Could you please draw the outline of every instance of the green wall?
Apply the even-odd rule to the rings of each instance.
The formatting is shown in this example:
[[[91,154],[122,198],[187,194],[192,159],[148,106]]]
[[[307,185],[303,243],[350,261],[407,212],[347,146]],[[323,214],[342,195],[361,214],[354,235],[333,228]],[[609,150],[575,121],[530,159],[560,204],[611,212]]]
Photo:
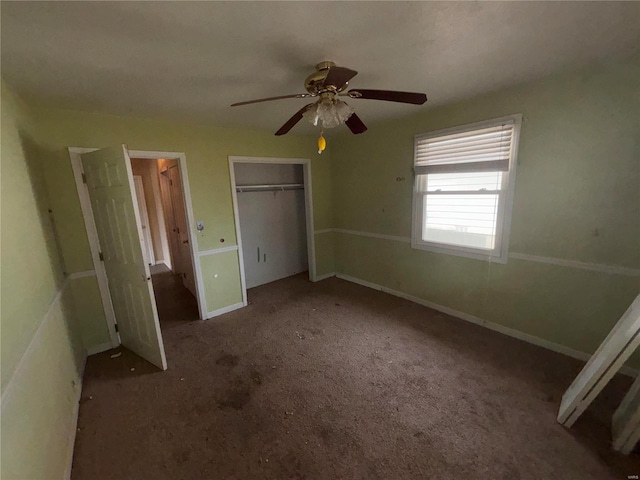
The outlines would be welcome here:
[[[35,139],[26,107],[2,83],[1,98],[1,213],[2,221],[1,244],[1,293],[2,303],[0,308],[2,387],[0,478],[12,479],[61,478],[69,466],[84,356],[80,343],[69,283],[64,277],[48,211],[49,202],[40,165],[42,151]]]
[[[411,237],[413,138],[416,134],[517,113],[523,113],[509,252],[640,269],[640,69],[637,57],[625,63],[602,65],[551,77],[439,108],[429,109],[400,120],[372,125],[366,135],[341,135],[333,140],[332,177],[335,228],[403,237]],[[609,274],[510,258],[506,265],[412,249],[408,243],[335,232],[335,270],[339,272],[478,317],[583,352],[593,352],[640,291],[639,275]],[[395,177],[405,177],[406,181],[398,182]]]
[[[312,158],[314,217],[315,229],[331,228],[332,212],[330,150],[318,157],[315,137],[290,135],[276,138],[271,131],[230,128],[165,120],[122,117],[34,107],[31,112],[36,121],[35,127],[44,152],[43,168],[48,189],[56,194],[51,196],[51,204],[58,226],[63,258],[69,274],[91,270],[93,266],[67,148],[72,146],[97,148],[124,143],[132,150],[174,151],[186,153],[188,176],[195,219],[204,221],[204,232],[196,232],[199,252],[236,245],[235,231],[229,175],[228,155]],[[208,312],[242,301],[237,252],[200,257]],[[104,328],[104,317],[84,302],[78,313],[83,323],[83,336],[87,349],[109,341],[108,333]],[[318,275],[333,271],[332,246],[320,241],[317,247]],[[97,280],[84,278],[82,287],[87,294],[97,298]]]

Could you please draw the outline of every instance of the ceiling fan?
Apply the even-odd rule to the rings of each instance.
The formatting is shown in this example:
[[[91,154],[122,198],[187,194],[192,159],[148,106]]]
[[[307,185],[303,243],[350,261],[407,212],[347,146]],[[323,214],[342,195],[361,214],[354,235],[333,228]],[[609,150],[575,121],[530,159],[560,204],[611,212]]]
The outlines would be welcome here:
[[[319,97],[318,101],[306,105],[294,114],[274,135],[278,136],[286,134],[304,117],[310,120],[315,126],[319,125],[324,128],[331,128],[344,123],[356,135],[364,132],[368,129],[351,106],[337,97],[347,97],[355,99],[369,99],[421,105],[427,101],[427,96],[423,93],[404,92],[387,90],[353,89],[345,92],[351,79],[359,73],[348,68],[336,66],[335,62],[325,61],[316,65],[316,71],[306,78],[304,85],[308,93],[272,97],[231,104],[232,107],[282,99]],[[322,142],[318,141],[320,150],[324,150],[320,143],[326,144],[321,134]]]

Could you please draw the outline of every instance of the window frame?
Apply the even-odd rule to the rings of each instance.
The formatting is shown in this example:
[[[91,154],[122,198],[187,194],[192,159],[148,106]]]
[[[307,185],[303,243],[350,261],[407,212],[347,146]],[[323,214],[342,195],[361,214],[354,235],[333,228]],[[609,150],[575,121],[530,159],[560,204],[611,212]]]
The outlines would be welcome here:
[[[498,193],[498,209],[496,227],[495,247],[491,250],[427,241],[422,240],[423,220],[423,199],[428,193],[418,191],[419,176],[414,170],[411,248],[416,249],[501,263],[507,263],[510,232],[515,186],[516,168],[518,161],[518,152],[520,133],[522,121],[522,114],[514,114],[506,116],[434,131],[414,135],[414,168],[415,168],[417,144],[419,140],[466,132],[499,125],[507,121],[513,121],[513,133],[509,161],[509,170],[503,173],[501,189]],[[478,192],[468,191],[472,195],[482,194]]]

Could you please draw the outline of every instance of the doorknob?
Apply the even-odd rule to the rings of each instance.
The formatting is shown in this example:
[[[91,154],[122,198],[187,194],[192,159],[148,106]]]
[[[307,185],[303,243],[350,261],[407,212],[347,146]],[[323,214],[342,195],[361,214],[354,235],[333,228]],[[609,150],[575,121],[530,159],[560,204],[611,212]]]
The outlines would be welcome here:
[[[181,243],[186,244],[190,243],[187,241],[189,240],[185,240]]]

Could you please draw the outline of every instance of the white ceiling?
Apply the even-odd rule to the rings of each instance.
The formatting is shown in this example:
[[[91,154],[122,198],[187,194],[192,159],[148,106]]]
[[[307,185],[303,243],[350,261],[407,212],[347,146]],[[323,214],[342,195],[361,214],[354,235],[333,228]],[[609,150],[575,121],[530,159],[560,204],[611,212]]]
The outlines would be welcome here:
[[[350,83],[351,87],[427,92],[429,100],[423,107],[368,100],[350,101],[365,123],[397,117],[566,69],[631,54],[640,47],[640,3],[586,2],[462,2],[222,2],[1,2],[1,55],[2,77],[24,96],[39,97],[57,106],[109,113],[142,116],[173,116],[225,125],[263,127],[274,131],[308,100],[292,99],[231,108],[230,103],[257,98],[304,92],[303,81],[319,61],[330,60],[361,72]],[[301,123],[291,132],[308,133],[312,127]]]

